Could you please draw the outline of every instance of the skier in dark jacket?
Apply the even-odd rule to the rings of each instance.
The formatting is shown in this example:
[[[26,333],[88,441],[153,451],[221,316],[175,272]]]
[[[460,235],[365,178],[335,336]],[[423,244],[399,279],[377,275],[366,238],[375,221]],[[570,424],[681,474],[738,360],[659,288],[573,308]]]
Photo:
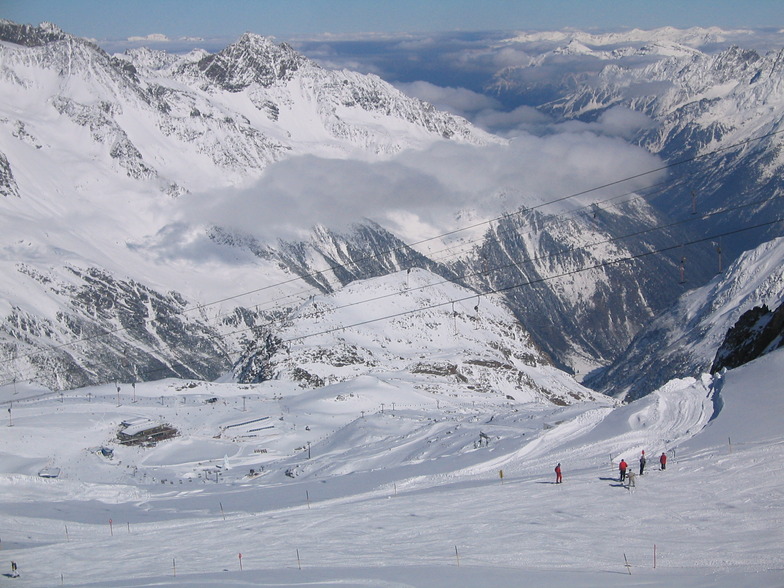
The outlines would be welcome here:
[[[562,477],[561,466],[559,462],[555,468],[556,480],[556,484],[562,483]]]
[[[641,456],[639,460],[639,475],[642,476],[643,474],[646,463],[645,451],[643,449]]]
[[[619,464],[620,480],[622,482],[624,482],[626,477],[626,471],[628,467],[627,461],[626,463],[624,459],[622,459]]]
[[[660,460],[661,470],[665,470],[666,468],[667,457],[665,453],[663,452],[660,457]]]

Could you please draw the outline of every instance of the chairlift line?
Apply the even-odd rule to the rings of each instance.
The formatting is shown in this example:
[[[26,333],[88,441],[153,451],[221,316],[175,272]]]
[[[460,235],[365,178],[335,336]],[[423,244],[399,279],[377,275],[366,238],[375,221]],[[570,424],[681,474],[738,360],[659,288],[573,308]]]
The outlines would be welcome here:
[[[694,221],[694,217],[689,217],[667,224],[641,230],[634,233],[595,242],[585,246],[585,248],[595,247],[638,236],[655,231],[667,229],[683,224]],[[518,264],[513,260],[508,263],[488,270],[486,260],[483,261],[483,270],[468,274],[464,274],[462,278],[483,276],[512,267],[520,269]],[[398,293],[390,293],[377,296],[334,307],[333,310],[337,310],[380,300],[398,295]],[[576,245],[546,255],[526,258],[524,263],[539,261],[563,255],[579,249]],[[727,209],[704,214],[695,220],[700,220],[717,215],[735,211],[745,207],[758,205],[760,201],[756,201]],[[436,283],[425,285],[415,288],[412,292],[418,291],[444,284],[451,283],[451,280],[444,279]]]
[[[492,219],[480,221],[469,225],[410,243],[406,244],[353,261],[352,263],[374,259],[400,251],[405,248],[414,248],[418,245],[490,224],[503,218],[521,214],[530,210],[534,210],[588,194],[632,180],[641,178],[649,175],[721,153],[728,150],[784,133],[784,128],[751,138],[701,154],[697,154],[668,164],[564,196],[510,213],[505,213]],[[244,292],[204,304],[206,306],[217,304],[286,284],[299,280],[316,277],[341,267],[345,267],[345,264],[335,264],[322,270],[318,270],[303,276],[297,276],[279,283]],[[182,311],[183,313],[193,311],[193,306]]]
[[[515,213],[506,213],[496,218],[482,221],[457,229],[411,243],[406,243],[387,251],[378,253],[352,262],[356,265],[360,261],[372,259],[399,251],[406,247],[413,248],[417,245],[490,224],[494,221],[520,214],[574,198],[681,165],[721,153],[729,150],[784,133],[783,129],[770,132],[756,137],[752,137],[730,145],[718,148],[710,152],[696,155],[686,158],[643,172],[600,185],[527,208],[523,208]],[[345,266],[344,264],[336,264],[323,270],[316,271],[304,276],[296,276],[284,281],[206,303],[200,303],[195,306],[183,309],[182,314],[214,305],[248,295],[288,284],[298,280],[315,277]],[[106,330],[100,334],[53,346],[47,348],[47,353],[83,342],[94,340],[129,330],[134,325],[128,325]],[[718,236],[728,235],[781,222],[781,218],[751,227],[728,232]],[[569,274],[563,274],[497,290],[493,290],[486,293],[493,293],[543,281]],[[663,252],[678,246],[674,246],[633,256],[624,259],[632,259],[653,253]],[[608,265],[617,262],[606,262],[606,263],[570,272],[574,273]],[[27,354],[14,356],[14,360],[22,359],[38,352],[33,352]],[[151,324],[157,322],[157,318],[143,319]],[[249,330],[247,328],[224,335],[235,334]],[[169,345],[163,341],[175,358],[176,355]],[[692,244],[704,241],[706,239],[700,239],[685,244]],[[516,262],[510,258],[516,268],[520,269]],[[179,364],[185,368],[190,370],[187,365]],[[151,371],[159,371],[165,368],[159,368]],[[774,196],[765,200],[771,200],[778,196]],[[214,337],[206,337],[207,341]],[[8,385],[7,381],[0,385]],[[261,328],[266,325],[256,325]]]
[[[686,245],[692,245],[705,242],[720,237],[757,229],[784,221],[783,217],[752,226],[725,232],[718,235],[714,235],[633,255],[599,263],[586,267],[509,286],[488,290],[480,295],[494,294],[546,282],[555,279],[636,260],[640,258],[673,250]],[[342,329],[360,326],[394,318],[405,316],[455,303],[473,299],[477,294],[472,295],[453,300],[437,303],[411,310],[387,315],[313,333],[298,336],[296,340],[303,340],[307,338],[328,334]]]
[[[651,227],[632,233],[587,244],[583,247],[589,248],[642,235],[648,233],[667,229],[696,220],[703,220],[715,216],[731,212],[770,201],[779,197],[775,195],[732,207],[714,211],[695,217],[687,217],[683,219],[674,221],[668,224]],[[520,272],[520,267],[516,261],[510,258],[510,263],[488,269],[486,259],[483,260],[483,271],[464,275],[464,277],[487,275],[513,266]],[[537,261],[554,257],[578,250],[578,246],[573,246],[543,256],[531,257],[521,260],[525,263]],[[389,297],[397,294],[387,294],[381,296],[359,301],[338,307],[336,309],[365,303]],[[450,282],[446,279],[434,284],[421,286],[413,291],[415,291]],[[410,267],[407,271],[407,279],[410,272]],[[271,320],[266,326],[273,324]],[[313,295],[307,300],[313,300]]]
[[[750,227],[734,230],[711,237],[699,239],[691,242],[683,243],[647,252],[612,262],[607,262],[563,274],[542,278],[528,282],[506,287],[479,293],[480,296],[490,293],[496,293],[510,290],[527,285],[532,285],[574,273],[578,273],[587,269],[595,269],[599,267],[612,265],[620,261],[637,258],[653,253],[657,253],[666,251],[720,237],[774,224],[781,221],[783,219],[775,219],[771,221]],[[671,223],[667,225],[653,227],[627,235],[606,240],[588,245],[595,246],[622,239],[638,236],[645,233],[660,230],[688,222],[694,219],[690,216],[689,218]],[[699,219],[703,219],[714,215],[725,214],[746,207],[768,201],[781,196],[774,196],[730,208],[703,214]],[[247,332],[256,328],[268,327],[276,322],[274,320],[263,324],[240,329],[219,335],[220,338]],[[177,365],[189,371],[192,371],[190,367],[178,362],[178,364],[170,364],[166,366],[149,370],[140,374],[150,375],[156,372],[161,372],[168,368],[177,373],[174,366]],[[388,297],[397,294],[388,294],[372,298],[355,302],[349,304],[334,308],[334,310],[347,307],[374,301]],[[77,341],[61,344],[53,348],[49,348],[48,352],[59,348],[73,345],[80,342],[97,339],[103,335],[95,335],[95,336]],[[531,258],[527,261],[534,261],[564,254],[577,248],[573,247],[545,256]],[[499,266],[484,273],[489,273],[504,269],[513,265],[519,270],[517,262],[503,266]],[[421,286],[414,291],[416,291],[450,282],[448,280],[444,280],[430,285]],[[34,352],[30,354],[19,356],[16,359],[27,357],[38,352]],[[473,294],[465,299],[471,299],[478,294]],[[472,275],[482,275],[482,272],[477,272]],[[367,322],[374,322],[381,319],[375,319]],[[206,337],[207,340],[214,339],[214,337]],[[8,381],[0,384],[1,385],[7,385]],[[166,344],[170,351],[175,352]],[[303,338],[308,337],[314,334],[301,337]],[[295,342],[301,338],[295,338]],[[312,295],[309,300],[314,298]],[[365,323],[357,323],[360,325]]]
[[[675,183],[673,179],[668,179],[668,180],[657,183],[642,189],[629,192],[613,196],[601,201],[586,205],[575,210],[556,215],[552,218],[566,218],[578,214],[580,210],[597,207],[598,209],[598,204],[605,204],[612,201],[617,200],[626,196],[630,196],[629,200],[640,199],[645,200],[654,195],[664,192],[667,188]],[[467,228],[459,229],[452,232],[457,232],[478,226],[482,224],[489,224],[502,218],[511,218],[512,215],[518,215],[523,214],[529,210],[532,210],[548,204],[549,203],[544,203],[530,208],[523,207],[519,210],[513,213],[507,212],[500,216],[477,224]],[[379,253],[363,259],[370,259],[400,250],[403,246],[388,251]],[[218,301],[220,302],[234,298],[237,298],[248,294],[257,292],[259,290],[254,290],[247,293],[241,293],[235,296]],[[448,252],[450,253],[454,250],[455,246],[450,246],[435,252],[435,254],[439,253]],[[485,237],[474,239],[460,245],[462,246],[467,246],[480,241]],[[647,195],[640,194],[641,191],[648,190],[656,186],[657,190]],[[430,258],[434,261],[442,261],[443,258],[433,257],[431,254]],[[532,232],[537,232],[535,228],[525,233],[520,233],[520,235],[529,234]],[[419,242],[421,243],[440,237],[436,236]],[[293,297],[297,295],[296,293],[287,295],[284,299]],[[705,157],[715,152],[712,152],[691,159],[696,159],[699,157]],[[498,229],[497,233],[506,232],[504,229]],[[770,200],[776,196],[762,200],[760,202]],[[313,276],[324,272],[315,272],[310,276]],[[284,282],[280,285],[291,282],[293,280],[288,280]],[[670,165],[676,165],[682,162],[677,162]],[[769,136],[767,135],[763,135],[760,139]],[[337,265],[332,267],[333,269],[340,266]],[[218,302],[206,303],[209,304],[215,304]],[[182,312],[186,312],[192,309],[187,309]],[[596,218],[596,213],[594,210],[594,218]],[[445,233],[442,235],[448,235],[452,233]],[[416,245],[417,243],[408,245],[411,246]],[[444,257],[447,258],[452,255],[448,255]],[[309,276],[302,276],[303,279]],[[216,318],[223,315],[217,315]],[[721,151],[719,148],[716,152]],[[502,266],[506,268],[510,266]],[[747,143],[749,140],[742,143]],[[730,148],[731,146],[723,149]],[[702,218],[706,218],[704,215]],[[784,132],[784,131],[777,131],[780,132]],[[269,286],[274,287],[275,285]]]

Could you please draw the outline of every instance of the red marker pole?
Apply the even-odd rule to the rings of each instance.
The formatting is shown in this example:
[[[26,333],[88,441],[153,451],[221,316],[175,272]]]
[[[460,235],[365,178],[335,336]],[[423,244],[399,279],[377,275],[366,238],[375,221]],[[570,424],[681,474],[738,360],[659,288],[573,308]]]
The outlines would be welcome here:
[[[242,554],[240,553],[238,554],[240,570],[242,571]]]

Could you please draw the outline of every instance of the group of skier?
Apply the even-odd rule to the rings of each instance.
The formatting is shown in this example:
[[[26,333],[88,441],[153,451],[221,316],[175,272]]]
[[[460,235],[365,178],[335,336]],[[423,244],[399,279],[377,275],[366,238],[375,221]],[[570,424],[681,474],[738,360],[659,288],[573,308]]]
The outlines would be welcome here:
[[[620,483],[626,482],[628,476],[629,477],[635,476],[630,470],[627,474],[629,467],[628,463],[622,458],[619,464]],[[640,476],[644,475],[644,472],[647,461],[644,450],[642,450],[639,460],[639,474]],[[556,479],[555,483],[558,484],[562,483],[563,479],[562,474],[561,465],[559,462],[555,468]],[[665,452],[662,453],[659,459],[661,470],[666,470],[667,457]],[[629,480],[630,485],[634,485],[632,479]]]
[[[622,458],[619,465],[620,482],[624,482],[627,477],[627,470],[629,466],[626,461]],[[644,471],[647,461],[644,450],[642,450],[639,460],[639,474],[640,476],[644,475]],[[662,453],[659,459],[661,470],[665,470],[666,468],[667,457],[665,452]]]

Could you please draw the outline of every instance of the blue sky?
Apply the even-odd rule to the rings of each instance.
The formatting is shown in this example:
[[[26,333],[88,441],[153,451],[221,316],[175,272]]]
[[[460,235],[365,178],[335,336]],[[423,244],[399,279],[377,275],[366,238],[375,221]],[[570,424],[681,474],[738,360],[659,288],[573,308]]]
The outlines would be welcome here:
[[[374,32],[400,32],[498,30],[520,29],[531,30],[573,28],[651,28],[663,26],[784,27],[784,2],[778,0],[576,0],[224,0],[2,0],[0,4],[0,16],[16,22],[33,24],[49,20],[70,33],[99,40],[119,39],[158,33],[174,38],[185,36],[233,38],[246,31],[276,36],[284,40],[289,36],[324,34],[348,34]]]

